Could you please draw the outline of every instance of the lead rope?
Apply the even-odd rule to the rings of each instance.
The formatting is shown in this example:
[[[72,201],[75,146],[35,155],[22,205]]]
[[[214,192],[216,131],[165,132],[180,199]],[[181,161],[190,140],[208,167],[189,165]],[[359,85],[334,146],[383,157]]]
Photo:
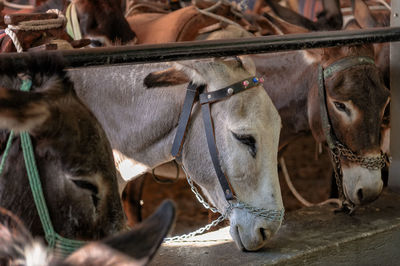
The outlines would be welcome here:
[[[55,249],[55,254],[61,257],[65,257],[86,243],[84,241],[74,240],[65,238],[56,233],[52,225],[50,217],[44,196],[38,170],[36,164],[31,138],[27,132],[21,132],[20,135],[23,154],[28,177],[35,205],[41,221],[46,240],[50,249]],[[2,173],[12,142],[15,133],[11,131],[1,162],[0,169],[0,174]],[[20,91],[29,91],[32,85],[32,81],[29,79],[23,79]]]

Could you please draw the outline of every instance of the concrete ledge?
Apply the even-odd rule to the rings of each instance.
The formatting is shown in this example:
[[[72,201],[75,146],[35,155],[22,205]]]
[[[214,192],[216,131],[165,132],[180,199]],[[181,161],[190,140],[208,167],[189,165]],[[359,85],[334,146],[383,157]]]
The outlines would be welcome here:
[[[400,195],[388,192],[384,192],[382,196],[375,202],[367,206],[357,209],[355,215],[351,216],[341,213],[335,214],[330,206],[306,208],[287,214],[283,225],[280,231],[268,244],[264,249],[258,252],[242,252],[238,250],[230,237],[228,228],[206,234],[195,241],[182,243],[164,244],[150,265],[364,265],[400,265]]]

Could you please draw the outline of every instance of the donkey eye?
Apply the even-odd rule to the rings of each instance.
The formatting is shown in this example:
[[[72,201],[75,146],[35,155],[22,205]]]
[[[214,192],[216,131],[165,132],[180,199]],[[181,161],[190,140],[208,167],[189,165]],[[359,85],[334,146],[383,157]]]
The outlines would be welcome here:
[[[77,187],[88,190],[93,194],[96,195],[98,194],[98,187],[95,185],[87,181],[82,180],[78,180],[74,179],[76,180],[71,180]]]
[[[254,137],[251,135],[242,135],[236,134],[232,132],[232,133],[235,138],[236,139],[243,144],[249,147],[249,151],[251,155],[251,156],[255,158],[257,153],[256,141]]]
[[[240,57],[239,56],[235,56],[235,61],[237,62],[238,66],[236,67],[242,67],[243,65],[243,63]]]
[[[334,104],[335,106],[339,111],[348,113],[348,110],[345,104],[344,103],[338,102],[335,101]]]

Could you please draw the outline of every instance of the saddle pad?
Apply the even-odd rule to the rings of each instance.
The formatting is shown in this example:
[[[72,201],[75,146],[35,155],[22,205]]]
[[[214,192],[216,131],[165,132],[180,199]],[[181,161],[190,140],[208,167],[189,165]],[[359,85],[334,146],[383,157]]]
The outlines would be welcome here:
[[[195,39],[198,34],[199,29],[216,23],[218,21],[210,17],[207,17],[199,13],[194,6],[189,6],[167,14],[151,13],[146,13],[134,14],[126,18],[131,28],[135,33],[138,40],[138,44],[155,44],[182,41],[190,41]]]

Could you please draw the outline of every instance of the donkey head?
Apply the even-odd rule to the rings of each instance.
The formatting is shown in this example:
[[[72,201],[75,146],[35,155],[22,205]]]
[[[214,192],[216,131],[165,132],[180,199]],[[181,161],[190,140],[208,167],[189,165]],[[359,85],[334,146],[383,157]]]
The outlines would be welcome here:
[[[381,126],[385,109],[388,104],[390,94],[384,83],[379,70],[374,64],[363,64],[353,66],[337,72],[325,80],[326,103],[334,134],[340,142],[352,151],[362,157],[379,157],[381,153],[380,143],[381,139]],[[346,197],[356,204],[367,203],[377,198],[382,189],[381,170],[370,170],[361,166],[361,162],[355,162],[342,157],[343,187]],[[373,47],[369,45],[334,48],[327,48],[316,52],[320,57],[320,62],[324,68],[343,58],[358,56],[374,57]],[[318,89],[314,88],[309,95],[309,121],[315,137],[320,141],[325,140],[323,135],[319,108]]]
[[[135,36],[124,16],[124,12],[121,6],[121,0],[53,0],[49,0],[35,9],[35,12],[45,12],[49,9],[57,9],[65,11],[68,11],[68,6],[76,9],[78,23],[83,38],[92,39],[92,46],[102,46],[112,44],[125,44],[133,40]],[[68,23],[77,23],[73,21]]]
[[[76,95],[72,83],[66,75],[59,58],[40,56],[35,56],[22,67],[14,65],[12,61],[1,60],[0,65],[0,129],[0,146],[3,153],[9,130],[13,130],[17,135],[14,139],[3,171],[0,177],[0,204],[20,217],[34,235],[43,235],[42,226],[31,193],[18,135],[20,131],[27,131],[32,139],[36,162],[41,180],[43,192],[55,231],[62,236],[75,239],[98,239],[121,230],[124,224],[124,217],[117,189],[116,173],[110,145],[102,128],[95,117]],[[21,83],[18,73],[24,73],[30,76],[32,83],[31,93],[18,90]]]
[[[64,266],[75,265],[75,266],[82,265],[88,266],[93,265],[130,265],[134,266],[147,264],[158,249],[163,239],[169,231],[173,223],[175,215],[175,209],[171,201],[165,201],[158,209],[155,213],[130,231],[119,234],[98,242],[93,242],[88,244],[76,251],[64,260],[61,260],[57,258],[43,246],[41,242],[34,240],[21,221],[12,213],[4,209],[0,208],[0,263],[2,258],[6,258],[12,265],[16,264],[33,265],[60,265]]]
[[[82,35],[93,40],[97,40],[98,41],[92,43],[101,46],[107,44],[107,42],[125,44],[130,41],[132,41],[135,36],[124,16],[120,0],[73,0],[72,2],[75,4],[78,15],[81,31],[82,29]]]
[[[213,120],[216,143],[219,153],[219,159],[222,169],[229,181],[238,199],[254,207],[272,210],[282,210],[283,206],[277,172],[277,156],[279,136],[281,125],[280,117],[272,102],[261,85],[234,95],[226,100],[211,104],[211,115]],[[186,136],[182,154],[182,161],[189,174],[201,187],[205,194],[221,213],[225,212],[228,204],[216,175],[207,146],[202,120],[198,106],[194,109],[192,122]],[[207,92],[215,91],[255,75],[255,66],[249,57],[238,57],[229,59],[202,60],[179,63],[177,67],[185,72],[191,81],[198,85],[205,84]],[[279,228],[282,221],[262,218],[242,209],[234,208],[229,218],[231,226],[230,232],[238,247],[243,250],[256,250],[262,247]]]

